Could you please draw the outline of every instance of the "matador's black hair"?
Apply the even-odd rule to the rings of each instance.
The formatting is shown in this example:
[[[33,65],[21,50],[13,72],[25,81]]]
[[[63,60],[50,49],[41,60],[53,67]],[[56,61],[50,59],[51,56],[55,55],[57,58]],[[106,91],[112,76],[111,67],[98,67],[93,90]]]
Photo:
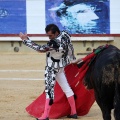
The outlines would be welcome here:
[[[57,32],[60,33],[60,31],[57,25],[53,24],[48,24],[45,29],[46,33],[50,31],[54,34]]]

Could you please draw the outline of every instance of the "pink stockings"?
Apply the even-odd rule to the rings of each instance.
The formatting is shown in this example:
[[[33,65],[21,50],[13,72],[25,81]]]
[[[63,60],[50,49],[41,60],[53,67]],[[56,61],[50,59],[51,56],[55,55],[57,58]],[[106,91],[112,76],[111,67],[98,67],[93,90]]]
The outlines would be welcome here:
[[[69,98],[68,96],[68,101],[70,105],[71,109],[71,115],[77,114],[76,113],[76,108],[75,103],[74,96],[70,96]]]
[[[50,99],[46,99],[44,111],[43,115],[39,118],[37,119],[40,120],[47,120],[45,119],[49,118],[49,114],[51,106],[50,103]],[[71,115],[77,114],[76,113],[76,108],[75,103],[74,96],[71,96],[67,98],[71,108]]]
[[[49,117],[49,113],[50,111],[51,105],[49,105],[50,101],[50,99],[46,99],[44,111],[43,115],[39,118],[37,119],[40,120],[45,120]]]

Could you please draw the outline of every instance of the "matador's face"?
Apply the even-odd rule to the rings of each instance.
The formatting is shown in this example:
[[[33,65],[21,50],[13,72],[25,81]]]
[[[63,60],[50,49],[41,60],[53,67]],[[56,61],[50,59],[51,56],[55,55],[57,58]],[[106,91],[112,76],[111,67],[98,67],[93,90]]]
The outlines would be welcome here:
[[[48,36],[50,40],[55,39],[58,35],[59,33],[58,32],[54,33],[51,32],[53,31],[48,31],[47,33],[47,37]]]

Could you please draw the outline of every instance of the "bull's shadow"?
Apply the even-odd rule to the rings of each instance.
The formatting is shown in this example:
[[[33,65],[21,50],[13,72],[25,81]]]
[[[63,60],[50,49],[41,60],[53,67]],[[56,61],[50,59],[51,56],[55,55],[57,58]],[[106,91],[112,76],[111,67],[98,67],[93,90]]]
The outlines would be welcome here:
[[[102,112],[103,118],[105,120],[111,120],[111,110],[114,109],[114,116],[115,120],[120,120],[120,50],[116,47],[112,45],[109,45],[108,48],[107,48],[98,54],[94,60],[92,61],[84,79],[84,83],[86,87],[87,86],[88,89],[94,89],[95,93],[95,95],[96,101],[100,108]]]

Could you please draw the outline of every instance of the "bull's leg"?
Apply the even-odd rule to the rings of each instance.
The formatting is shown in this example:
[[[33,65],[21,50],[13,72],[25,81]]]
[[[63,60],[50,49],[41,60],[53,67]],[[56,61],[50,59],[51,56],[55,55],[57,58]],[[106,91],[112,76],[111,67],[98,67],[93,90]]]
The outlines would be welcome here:
[[[111,120],[111,109],[105,108],[102,109],[103,119],[106,120]],[[104,110],[103,111],[103,109],[104,109]]]
[[[106,102],[97,96],[96,99],[96,101],[100,108],[102,112],[103,120],[111,120],[111,107],[109,106],[109,102],[108,104],[106,100]]]
[[[116,68],[115,71],[114,80],[115,78],[115,90],[114,103],[114,114],[115,120],[120,120],[120,63],[115,65],[117,66],[114,68]]]
[[[114,100],[114,114],[115,120],[120,120],[120,85],[118,83],[116,86],[116,90]]]
[[[103,106],[100,106],[102,112],[103,120],[111,120],[111,109],[109,108],[104,104],[101,105]]]
[[[120,107],[120,105],[119,104],[115,109],[114,112],[114,114],[115,120],[120,120],[120,108],[119,109],[118,106]],[[120,104],[120,102],[118,103]]]

